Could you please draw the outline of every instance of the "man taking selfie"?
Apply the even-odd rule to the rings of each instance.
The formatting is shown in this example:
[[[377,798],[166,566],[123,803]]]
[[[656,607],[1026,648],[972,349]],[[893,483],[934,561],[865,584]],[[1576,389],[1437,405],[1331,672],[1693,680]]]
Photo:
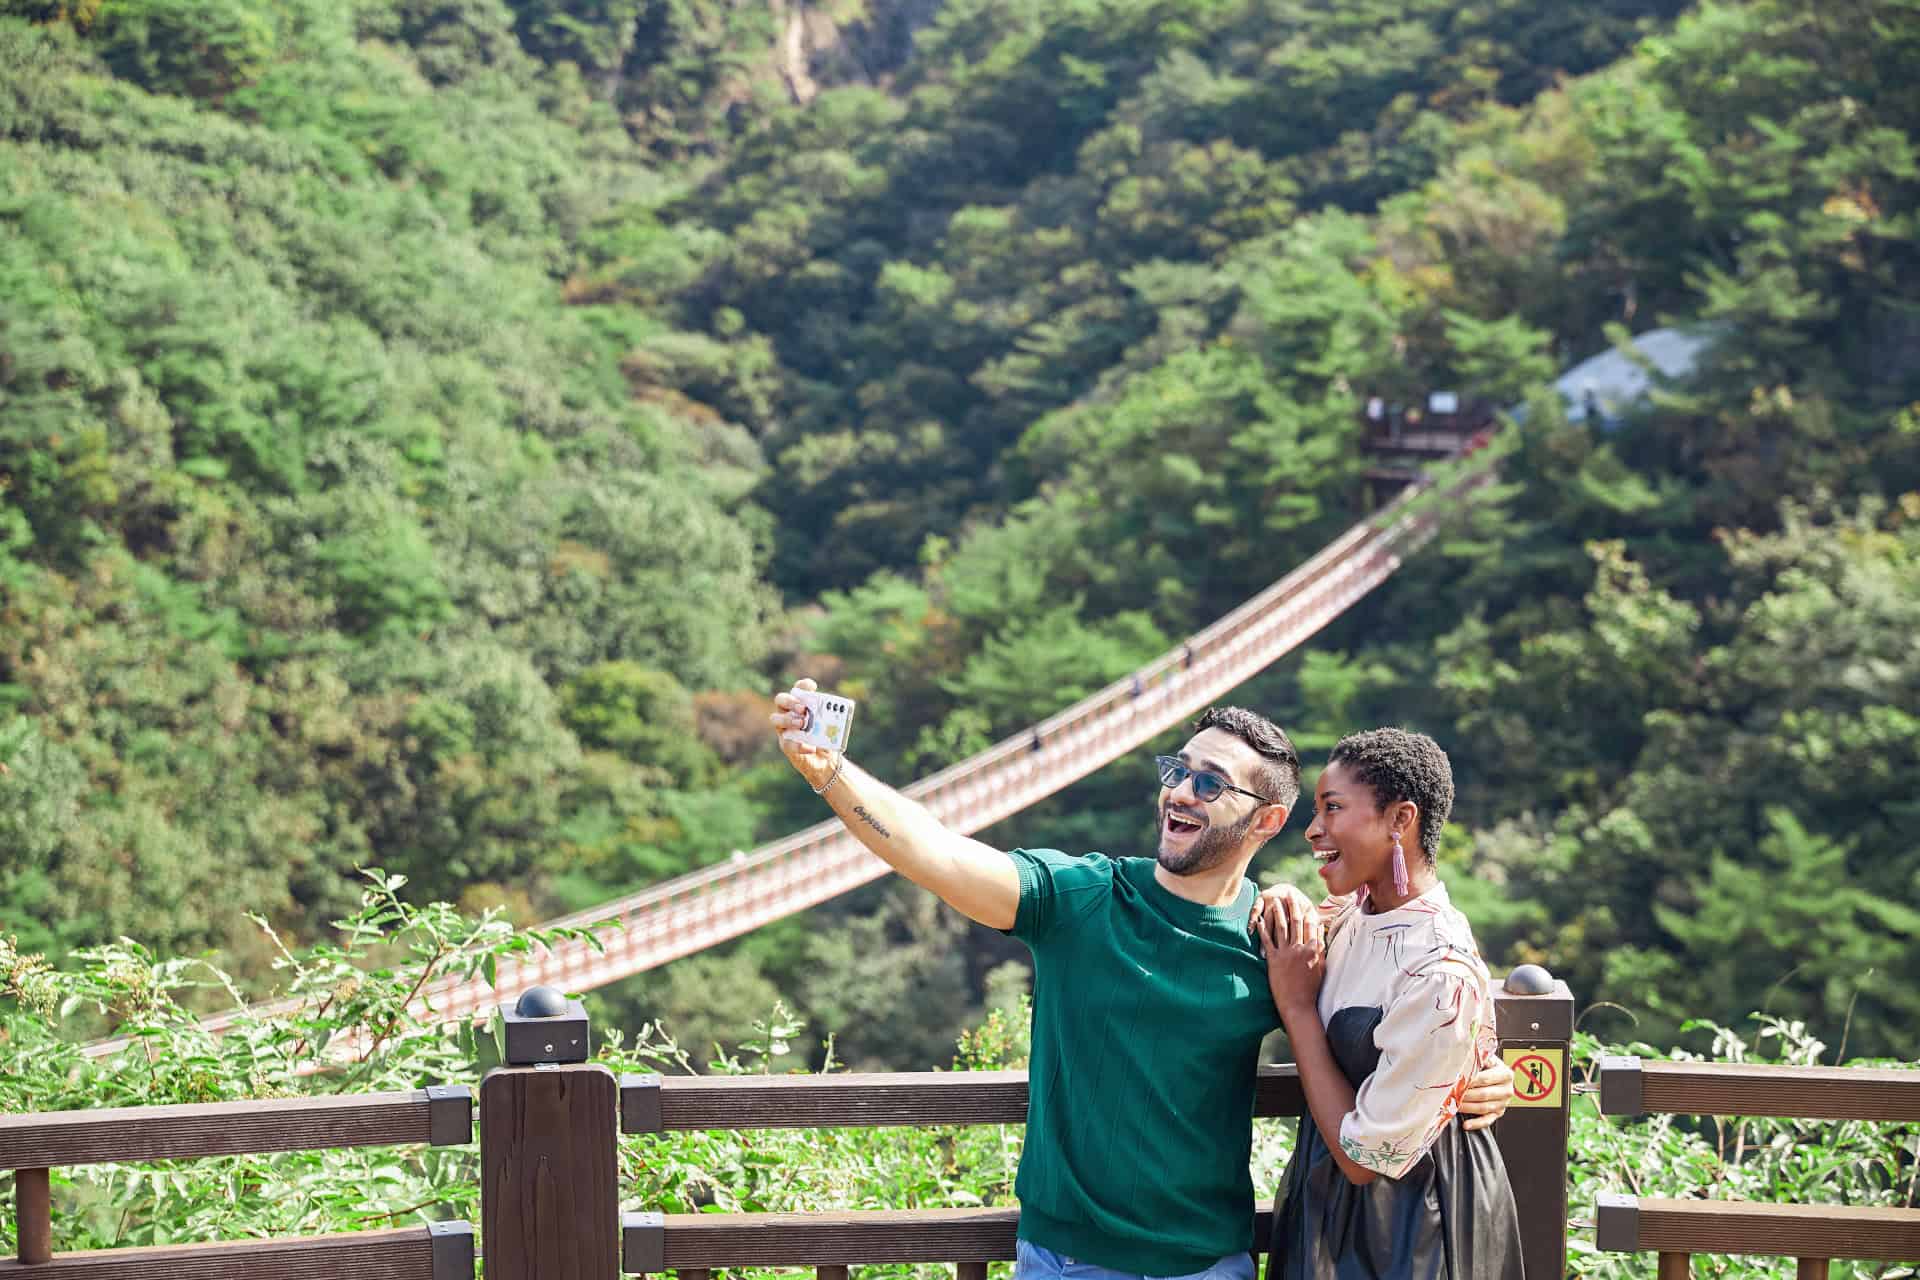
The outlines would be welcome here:
[[[775,696],[774,724],[785,756],[872,853],[970,919],[1020,938],[1035,956],[1027,1136],[1016,1184],[1021,1210],[1015,1280],[1048,1280],[1071,1271],[1076,1280],[1252,1280],[1251,1118],[1260,1044],[1280,1023],[1267,983],[1266,962],[1248,927],[1259,892],[1244,874],[1255,853],[1284,826],[1299,793],[1299,759],[1286,735],[1267,719],[1237,707],[1210,708],[1177,756],[1161,757],[1155,858],[1075,857],[1047,849],[999,850],[945,827],[921,804],[872,777],[837,751],[800,738],[813,680]],[[1511,1072],[1496,1062],[1477,1075],[1461,1106],[1475,1129],[1493,1123],[1511,1098]],[[1283,913],[1295,938],[1318,937],[1319,914],[1298,889],[1271,889],[1262,908]]]

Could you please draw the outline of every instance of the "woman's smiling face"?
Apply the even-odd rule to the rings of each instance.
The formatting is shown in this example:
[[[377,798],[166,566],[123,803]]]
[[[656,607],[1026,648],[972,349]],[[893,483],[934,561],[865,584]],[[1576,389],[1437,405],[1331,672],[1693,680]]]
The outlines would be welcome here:
[[[1314,814],[1305,836],[1320,864],[1318,872],[1332,895],[1345,895],[1383,877],[1391,884],[1390,856],[1396,820],[1406,830],[1404,811],[1416,808],[1406,801],[1381,807],[1372,788],[1351,776],[1343,765],[1335,763],[1323,770],[1316,783]]]

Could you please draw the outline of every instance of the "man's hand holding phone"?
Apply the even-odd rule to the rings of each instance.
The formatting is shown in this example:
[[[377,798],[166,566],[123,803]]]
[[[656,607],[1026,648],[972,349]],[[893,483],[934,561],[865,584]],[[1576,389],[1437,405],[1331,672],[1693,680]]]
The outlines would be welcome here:
[[[1020,880],[1013,861],[1003,852],[947,827],[923,805],[872,777],[846,759],[845,746],[855,703],[839,695],[821,692],[813,679],[802,678],[787,691],[775,694],[771,721],[783,753],[812,788],[834,809],[852,835],[900,874],[932,892],[967,917],[994,929],[1011,929],[1016,922]]]
[[[790,690],[775,695],[775,710],[771,718],[783,753],[817,792],[824,792],[837,773],[849,736],[855,704],[851,699],[820,692],[811,677],[798,680]]]

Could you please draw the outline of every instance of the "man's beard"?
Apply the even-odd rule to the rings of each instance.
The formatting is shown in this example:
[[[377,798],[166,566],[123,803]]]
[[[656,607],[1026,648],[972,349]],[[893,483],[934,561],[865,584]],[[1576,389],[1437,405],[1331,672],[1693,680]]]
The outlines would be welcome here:
[[[1170,854],[1162,841],[1157,853],[1158,864],[1172,874],[1186,876],[1210,870],[1231,858],[1238,853],[1255,815],[1250,812],[1237,822],[1225,827],[1209,824],[1188,849]],[[1161,829],[1165,828],[1165,810],[1161,813]]]

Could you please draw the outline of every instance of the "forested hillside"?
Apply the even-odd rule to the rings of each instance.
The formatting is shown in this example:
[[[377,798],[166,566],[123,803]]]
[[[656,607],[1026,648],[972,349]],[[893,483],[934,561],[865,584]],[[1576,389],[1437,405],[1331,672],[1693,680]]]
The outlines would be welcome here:
[[[357,865],[406,873],[410,892],[535,920],[717,859],[821,815],[766,740],[767,694],[802,671],[861,700],[855,754],[898,782],[952,761],[1125,673],[1288,570],[1363,512],[1358,406],[1444,388],[1527,412],[1502,438],[1501,479],[1393,582],[1235,699],[1274,712],[1312,750],[1376,722],[1419,726],[1450,748],[1462,786],[1447,866],[1495,964],[1540,959],[1572,983],[1604,1035],[1671,1044],[1688,1016],[1788,1015],[1854,1052],[1920,1056],[1920,230],[1920,0],[1739,4],[1246,0],[978,0],[818,5],[659,0],[0,0],[0,930],[53,955],[127,933],[171,955],[212,948],[264,986],[272,952],[247,912],[309,941],[358,898]],[[853,1063],[942,1063],[1020,950],[962,927],[920,895],[882,886],[610,993],[613,1023],[664,1014],[686,1043],[735,1042],[782,994]],[[1567,422],[1550,378],[1629,334],[1677,322],[1713,337],[1701,371],[1609,424]],[[1144,753],[986,835],[999,842],[1143,853],[1152,777]],[[1301,878],[1297,819],[1258,870]]]

